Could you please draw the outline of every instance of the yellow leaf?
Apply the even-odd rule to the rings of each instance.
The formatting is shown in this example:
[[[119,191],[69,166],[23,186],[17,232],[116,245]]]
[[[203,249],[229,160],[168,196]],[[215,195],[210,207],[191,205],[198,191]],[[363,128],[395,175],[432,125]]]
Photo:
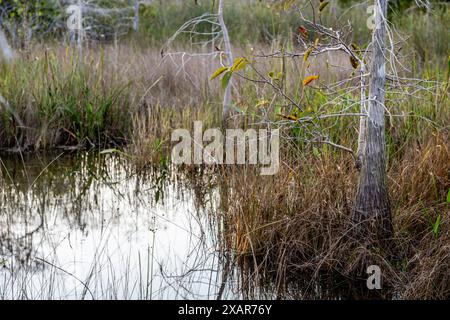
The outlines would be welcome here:
[[[295,1],[296,0],[285,0],[284,5],[284,10],[287,11],[292,5]]]
[[[357,59],[352,56],[350,56],[350,62],[354,69],[357,69],[359,65],[359,63]]]
[[[316,38],[315,41],[314,46],[316,49],[319,43],[319,38]]]
[[[294,115],[287,115],[279,114],[277,115],[283,118],[288,120],[297,121],[298,119],[299,118]]]
[[[328,1],[324,1],[326,2],[322,2],[319,7],[319,12],[322,12],[324,9],[329,3]]]
[[[313,75],[306,77],[303,81],[303,86],[306,86],[310,84],[311,82],[316,80],[320,78],[319,77],[318,75]]]
[[[360,48],[354,43],[351,44],[352,49],[356,51],[360,51]]]
[[[306,51],[304,55],[304,59],[303,59],[305,63],[307,61],[309,57],[313,50],[313,47],[310,48]]]
[[[236,58],[233,65],[230,69],[230,71],[234,72],[235,71],[239,71],[243,69],[248,64],[248,60],[244,58]]]
[[[270,101],[266,100],[263,100],[259,101],[257,105],[254,107],[257,108],[261,107],[270,103]]]
[[[215,71],[210,80],[213,80],[219,76],[223,73],[228,70],[228,68],[223,66],[219,68]]]

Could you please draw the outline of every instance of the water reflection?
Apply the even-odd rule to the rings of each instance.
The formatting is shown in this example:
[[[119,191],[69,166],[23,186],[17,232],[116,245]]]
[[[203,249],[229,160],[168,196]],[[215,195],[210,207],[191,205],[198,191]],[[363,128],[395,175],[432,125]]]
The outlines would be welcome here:
[[[177,174],[166,169],[140,174],[134,173],[125,158],[115,155],[90,155],[86,153],[74,155],[34,156],[30,158],[1,156],[0,195],[0,299],[214,299],[223,289],[216,220],[211,218],[216,212],[219,200],[213,181],[204,174],[200,180],[201,188],[197,188]],[[236,297],[226,284],[222,298]]]

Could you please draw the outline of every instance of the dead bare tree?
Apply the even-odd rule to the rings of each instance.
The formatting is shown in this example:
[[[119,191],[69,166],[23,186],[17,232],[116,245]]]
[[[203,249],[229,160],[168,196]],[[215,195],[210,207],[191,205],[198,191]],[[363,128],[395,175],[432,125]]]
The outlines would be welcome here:
[[[144,3],[138,0],[125,2],[116,1],[111,3],[106,7],[100,2],[96,0],[71,0],[68,4],[66,11],[69,15],[69,21],[72,26],[70,31],[72,32],[71,41],[74,41],[76,34],[77,46],[81,52],[83,44],[86,40],[102,40],[108,38],[116,40],[119,37],[127,33],[132,29],[137,30],[139,25],[139,6]]]
[[[191,57],[198,56],[211,56],[213,59],[219,57],[222,71],[224,71],[232,66],[234,62],[233,53],[231,42],[227,27],[224,18],[224,0],[219,0],[217,4],[217,13],[211,13],[207,12],[200,16],[185,22],[166,43],[162,50],[164,56],[168,56],[181,55],[183,60],[181,69],[184,69],[184,65]],[[208,51],[194,52],[191,53],[183,51],[172,51],[171,44],[182,34],[189,34],[191,39],[198,38],[203,38],[200,40],[194,40],[196,44],[200,44],[201,47],[208,48]],[[230,111],[232,104],[232,93],[233,81],[232,83],[233,74],[229,72],[224,92],[222,107],[222,121],[223,127],[226,127],[226,122],[230,115]],[[206,33],[195,30],[198,26],[209,22],[211,26],[211,31]],[[219,42],[223,42],[224,50],[218,49]],[[215,8],[215,0],[212,7]]]

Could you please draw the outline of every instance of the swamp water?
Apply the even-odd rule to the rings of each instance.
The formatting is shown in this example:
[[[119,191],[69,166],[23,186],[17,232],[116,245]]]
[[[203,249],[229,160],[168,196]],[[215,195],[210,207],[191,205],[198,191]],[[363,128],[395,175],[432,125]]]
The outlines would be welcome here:
[[[215,299],[221,291],[223,299],[237,297],[223,284],[216,226],[209,217],[215,214],[218,203],[217,192],[212,188],[201,192],[188,181],[165,168],[143,174],[132,173],[126,158],[116,155],[93,155],[82,153],[74,155],[56,155],[52,157],[1,157],[0,196],[0,299]]]

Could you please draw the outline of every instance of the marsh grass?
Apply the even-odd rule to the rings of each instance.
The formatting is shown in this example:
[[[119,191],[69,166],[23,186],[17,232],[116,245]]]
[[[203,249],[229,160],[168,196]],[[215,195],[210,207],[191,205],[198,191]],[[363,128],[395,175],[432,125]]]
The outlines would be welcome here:
[[[219,81],[209,81],[210,76],[220,66],[218,57],[193,57],[180,54],[161,56],[160,48],[144,46],[140,41],[129,39],[120,44],[88,44],[83,58],[79,59],[75,49],[53,43],[34,45],[21,53],[16,62],[11,66],[2,65],[0,83],[2,94],[24,122],[24,127],[20,126],[10,114],[2,112],[0,135],[0,149],[29,150],[51,149],[56,147],[99,148],[137,144],[148,140],[140,135],[157,135],[151,144],[158,145],[154,140],[167,141],[167,134],[159,131],[167,131],[159,122],[185,128],[194,120],[202,120],[216,125],[221,107],[221,91]],[[413,116],[405,118],[405,126],[412,128],[425,117],[441,125],[447,117],[438,117],[439,109],[445,105],[448,88],[447,54],[448,44],[445,23],[448,19],[448,10],[441,10],[429,17],[416,12],[398,22],[400,33],[413,35],[413,41],[407,41],[400,57],[402,63],[411,70],[401,75],[421,78],[430,82],[439,81],[447,85],[439,87],[439,92],[421,94],[419,100],[407,99],[405,92],[388,93],[397,101],[388,106],[394,111]],[[234,112],[238,122],[245,125],[263,120],[279,120],[278,113],[288,114],[296,111],[284,107],[285,103],[280,99],[271,100],[275,92],[268,86],[259,86],[238,77],[234,83]],[[301,58],[288,59],[285,84],[287,92],[297,100],[302,94],[301,80],[307,75],[320,74],[320,85],[334,83],[353,74],[346,54],[324,54],[311,57],[309,67],[305,66]],[[357,104],[359,93],[351,88],[356,84],[352,82],[339,88],[341,94],[345,93],[345,98],[334,104],[318,90],[308,90],[305,94],[307,102],[316,114],[342,109],[342,104]],[[282,46],[294,50],[293,39],[277,31],[278,36],[266,42],[257,39],[251,43],[242,43],[235,46],[235,56],[249,56],[279,50]],[[352,119],[344,119],[344,126],[334,126],[327,134],[338,142],[351,143],[355,128]],[[255,57],[254,62],[265,76],[270,72],[279,73],[283,67],[281,59],[273,58],[259,59]],[[172,51],[194,53],[205,49],[189,47],[182,39]],[[352,19],[360,8],[354,10],[330,13],[330,23],[342,14]],[[241,8],[229,7],[238,14],[254,14]],[[165,10],[180,10],[183,6],[165,6]],[[245,75],[250,78],[258,78],[249,70]],[[256,11],[268,9],[258,3]],[[261,101],[270,101],[270,105],[261,107]],[[252,35],[255,31],[247,30],[245,35]],[[411,138],[415,134],[404,133]],[[194,10],[204,10],[195,6]]]
[[[352,158],[344,154],[339,156],[323,153],[317,158],[309,153],[296,154],[295,159],[284,163],[276,177],[260,177],[257,170],[245,169],[231,169],[226,175],[227,186],[230,190],[229,203],[224,220],[229,228],[225,234],[226,242],[242,272],[240,279],[249,296],[253,296],[259,289],[250,279],[259,279],[259,284],[270,283],[275,289],[279,297],[293,297],[289,288],[300,279],[309,279],[293,296],[317,298],[317,286],[333,286],[354,288],[349,291],[341,290],[342,297],[357,297],[368,298],[374,295],[365,288],[366,268],[370,265],[379,265],[383,271],[383,289],[377,297],[391,299],[395,297],[418,299],[429,298],[448,298],[450,291],[448,274],[450,211],[444,199],[450,186],[450,146],[448,142],[448,132],[433,132],[408,146],[407,151],[392,161],[388,173],[395,232],[391,243],[396,247],[394,257],[368,238],[358,239],[352,231],[355,227],[351,222],[352,205],[356,188],[357,175]],[[439,235],[435,237],[428,218],[435,220],[437,215],[441,216]],[[267,285],[269,292],[274,288]]]
[[[72,48],[56,45],[43,46],[38,44],[34,49],[25,53],[11,66],[3,65],[1,81],[2,94],[24,123],[24,127],[20,126],[8,112],[2,112],[1,135],[0,149],[14,148],[21,151],[30,150],[52,149],[56,147],[103,148],[110,146],[124,146],[137,137],[132,130],[140,131],[139,122],[148,123],[148,119],[158,120],[164,118],[173,125],[164,129],[160,122],[156,128],[152,122],[151,130],[157,133],[160,129],[169,131],[174,125],[187,124],[186,119],[201,118],[207,121],[216,121],[218,112],[212,108],[220,108],[220,103],[213,101],[220,93],[219,89],[209,82],[209,76],[215,66],[212,62],[205,59],[195,59],[185,66],[180,57],[161,59],[159,50],[125,46],[93,46],[86,50],[85,55],[82,60]]]
[[[1,136],[2,140],[1,148],[16,147],[25,150],[29,148],[35,150],[52,148],[58,146],[72,146],[76,145],[101,146],[114,142],[120,144],[126,135],[129,125],[129,117],[122,116],[130,111],[128,93],[129,83],[121,81],[112,73],[105,74],[103,53],[94,61],[89,59],[82,61],[70,50],[57,47],[38,50],[9,66],[4,66],[2,70],[1,85],[3,94],[15,110],[24,123],[25,127],[21,127],[7,114],[3,114]]]

